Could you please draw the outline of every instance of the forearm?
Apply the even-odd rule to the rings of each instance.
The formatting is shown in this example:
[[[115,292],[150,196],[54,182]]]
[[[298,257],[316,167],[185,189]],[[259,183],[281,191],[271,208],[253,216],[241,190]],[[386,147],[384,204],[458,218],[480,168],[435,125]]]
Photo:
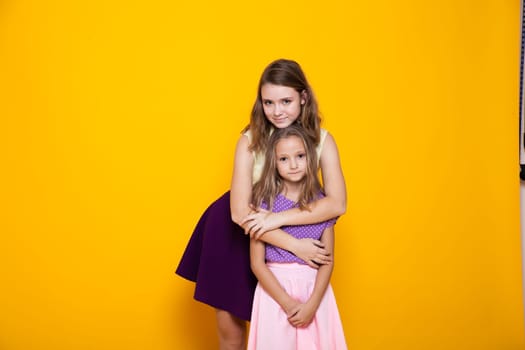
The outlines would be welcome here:
[[[331,262],[331,255],[328,251],[324,249],[324,244],[317,240],[309,238],[298,239],[280,229],[267,232],[259,237],[257,241],[263,241],[279,248],[287,250],[302,260],[311,267],[317,269],[319,265],[328,264]]]
[[[334,265],[332,264],[320,266],[318,270],[314,286],[314,289],[308,303],[310,303],[317,309],[323,297],[330,282],[330,280],[333,270]],[[332,225],[324,230],[321,240],[326,246],[327,250],[333,254],[334,252],[334,230]]]
[[[251,268],[263,289],[287,312],[293,305],[294,301],[286,292],[277,279],[269,269],[265,262],[265,245],[263,242],[252,239],[250,242],[250,258]]]
[[[283,310],[287,313],[294,303],[294,299],[287,293],[273,274],[266,265],[262,266],[252,267],[252,269],[260,284],[265,291],[267,293],[280,305]]]
[[[249,204],[251,199],[251,194],[247,189],[238,189],[239,185],[232,185],[230,192],[230,205],[231,215],[232,221],[244,228],[243,223],[243,219],[252,212]]]
[[[333,264],[328,265],[324,265],[319,267],[315,282],[314,289],[308,301],[310,303],[317,309],[323,298],[330,281],[333,269]]]
[[[246,231],[246,229],[250,227],[249,226],[247,222],[243,222],[244,218],[253,212],[249,206],[247,205],[243,205],[238,202],[232,202],[230,206],[231,212],[231,218],[233,222],[240,226]]]
[[[274,229],[276,230],[269,231],[263,234],[259,239],[264,242],[272,245],[289,251],[296,255],[297,244],[299,240],[286,232],[280,229]]]
[[[283,224],[280,226],[289,225],[301,225],[318,223],[324,221],[343,215],[346,210],[346,198],[336,198],[327,196],[316,201],[310,204],[310,210],[300,210],[299,208],[295,208],[277,213],[271,215],[279,215],[279,221]]]

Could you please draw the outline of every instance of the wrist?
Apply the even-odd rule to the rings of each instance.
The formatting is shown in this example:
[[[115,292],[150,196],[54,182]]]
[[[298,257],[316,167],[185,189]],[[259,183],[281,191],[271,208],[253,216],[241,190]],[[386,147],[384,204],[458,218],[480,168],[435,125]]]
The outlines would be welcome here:
[[[298,256],[300,247],[300,240],[297,238],[290,236],[290,246],[288,250],[293,254],[296,256]]]
[[[321,300],[316,300],[316,299],[311,297],[305,304],[306,305],[309,307],[313,308],[314,310],[318,310],[317,309],[320,304]]]
[[[271,220],[272,224],[270,224],[270,225],[272,229],[277,229],[284,225],[283,224],[284,219],[282,213],[280,212],[273,212],[268,214],[271,216]]]
[[[284,301],[281,306],[285,313],[288,314],[291,312],[294,307],[296,303],[295,300],[289,297]]]

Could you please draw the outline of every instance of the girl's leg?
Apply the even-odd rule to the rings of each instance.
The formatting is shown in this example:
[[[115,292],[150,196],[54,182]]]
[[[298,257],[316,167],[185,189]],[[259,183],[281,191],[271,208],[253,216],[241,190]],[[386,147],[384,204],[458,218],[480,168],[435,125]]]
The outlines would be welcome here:
[[[216,313],[219,339],[219,350],[244,350],[246,347],[246,322],[236,317],[224,310],[216,309]]]

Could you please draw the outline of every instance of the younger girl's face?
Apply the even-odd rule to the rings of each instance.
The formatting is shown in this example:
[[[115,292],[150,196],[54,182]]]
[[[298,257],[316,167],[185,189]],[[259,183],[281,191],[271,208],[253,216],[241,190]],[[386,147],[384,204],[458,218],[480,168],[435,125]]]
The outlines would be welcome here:
[[[277,164],[277,169],[279,174],[284,181],[293,182],[299,182],[306,176],[307,164],[307,156],[303,142],[298,136],[290,136],[289,137],[281,139],[276,143],[275,153]]]
[[[262,86],[261,89],[262,104],[266,118],[271,122],[274,127],[279,128],[284,128],[292,124],[301,114],[301,108],[305,101],[295,89],[285,86],[267,83]]]

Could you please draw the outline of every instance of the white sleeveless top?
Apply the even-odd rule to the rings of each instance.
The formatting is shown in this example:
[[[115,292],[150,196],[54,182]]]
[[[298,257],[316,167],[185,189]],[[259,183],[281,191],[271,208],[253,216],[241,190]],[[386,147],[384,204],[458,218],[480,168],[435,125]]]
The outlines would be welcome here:
[[[260,179],[265,161],[265,157],[264,153],[260,152],[256,153],[257,152],[252,152],[254,159],[253,169],[252,176],[252,184],[255,184]],[[320,141],[316,148],[317,158],[317,163],[319,167],[319,162],[324,143],[325,140],[328,133],[326,129],[320,128]],[[249,130],[244,133],[245,136],[247,136],[250,143],[252,142],[252,137],[251,130]]]

